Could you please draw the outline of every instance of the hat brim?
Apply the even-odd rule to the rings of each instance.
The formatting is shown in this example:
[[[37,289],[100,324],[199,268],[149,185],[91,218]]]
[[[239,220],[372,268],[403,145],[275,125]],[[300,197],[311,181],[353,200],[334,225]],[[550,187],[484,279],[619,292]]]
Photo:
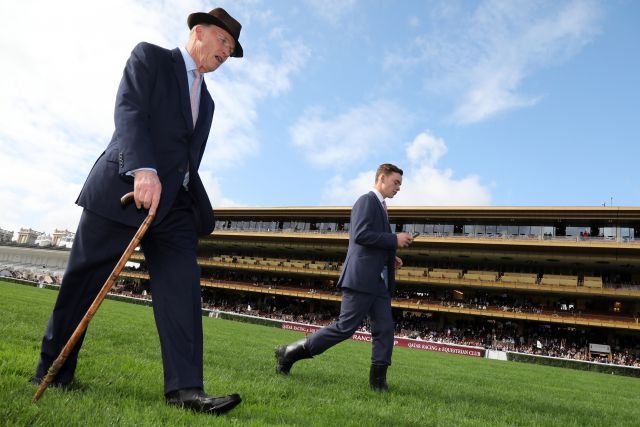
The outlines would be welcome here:
[[[195,25],[202,24],[209,24],[217,26],[223,29],[229,33],[233,37],[232,33],[225,23],[214,16],[208,13],[201,12],[197,12],[189,15],[187,20],[189,29],[192,29]],[[235,44],[235,48],[233,52],[230,56],[239,58],[243,56],[243,49],[238,39],[234,37]]]

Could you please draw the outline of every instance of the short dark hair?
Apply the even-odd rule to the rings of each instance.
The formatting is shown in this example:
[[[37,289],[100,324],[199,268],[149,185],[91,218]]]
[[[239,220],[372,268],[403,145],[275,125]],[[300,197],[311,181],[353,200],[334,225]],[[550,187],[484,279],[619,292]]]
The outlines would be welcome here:
[[[401,175],[402,177],[403,173],[403,170],[396,166],[392,164],[388,163],[385,163],[380,165],[377,169],[375,177],[375,182],[377,182],[380,175],[383,174],[387,176],[393,173],[397,173]]]

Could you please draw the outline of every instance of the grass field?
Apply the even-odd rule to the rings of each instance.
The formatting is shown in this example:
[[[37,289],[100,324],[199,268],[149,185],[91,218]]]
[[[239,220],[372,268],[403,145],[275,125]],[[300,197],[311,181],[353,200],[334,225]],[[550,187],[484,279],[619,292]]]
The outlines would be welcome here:
[[[389,372],[390,393],[379,395],[368,390],[369,344],[348,340],[313,360],[298,362],[289,378],[277,376],[274,372],[273,347],[297,338],[301,334],[267,327],[203,317],[205,337],[205,389],[212,394],[241,393],[244,402],[230,413],[217,418],[168,407],[162,397],[162,369],[158,340],[151,308],[106,300],[90,325],[75,376],[79,387],[66,391],[50,388],[36,405],[30,402],[37,387],[29,383],[38,355],[40,339],[57,293],[53,291],[0,282],[0,423],[11,425],[231,425],[450,425],[476,426],[480,425],[637,426],[640,419],[640,379],[511,362],[503,362],[400,348],[394,351],[394,363]]]

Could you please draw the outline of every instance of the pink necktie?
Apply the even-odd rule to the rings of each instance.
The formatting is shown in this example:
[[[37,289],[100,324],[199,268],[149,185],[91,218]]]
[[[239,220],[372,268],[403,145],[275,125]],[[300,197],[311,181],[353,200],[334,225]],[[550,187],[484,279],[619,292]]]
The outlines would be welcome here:
[[[388,215],[387,205],[385,199],[384,201],[383,199],[382,204],[384,208],[386,214],[387,212],[387,217]]]
[[[192,85],[190,95],[193,124],[194,128],[197,121],[199,108],[198,101],[198,90],[200,86],[200,78],[201,74],[196,68],[193,72],[195,78]]]
[[[200,80],[201,73],[196,69],[193,70],[194,80],[191,89],[190,94],[191,108],[192,112],[193,126],[195,128],[198,116],[199,109],[198,100],[198,90],[200,86]],[[186,188],[189,182],[189,176],[188,165],[187,170],[183,182],[183,186]]]

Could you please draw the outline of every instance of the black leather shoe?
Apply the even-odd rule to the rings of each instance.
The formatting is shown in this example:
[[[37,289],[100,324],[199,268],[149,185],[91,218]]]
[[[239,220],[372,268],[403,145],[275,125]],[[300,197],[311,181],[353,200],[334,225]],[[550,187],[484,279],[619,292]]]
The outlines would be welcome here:
[[[171,392],[166,395],[166,400],[167,404],[189,409],[194,411],[218,415],[228,412],[241,402],[241,398],[239,394],[235,393],[227,396],[219,397],[208,396],[202,389],[196,388],[190,388],[188,389],[183,389]]]
[[[370,387],[373,391],[380,392],[388,392],[388,385],[386,379],[386,375],[388,366],[386,365],[372,364],[370,370]]]
[[[277,360],[276,368],[276,372],[284,375],[288,375],[292,366],[296,361],[304,359],[313,358],[307,346],[307,339],[305,338],[286,346],[286,345],[278,347],[275,351],[275,356]]]

